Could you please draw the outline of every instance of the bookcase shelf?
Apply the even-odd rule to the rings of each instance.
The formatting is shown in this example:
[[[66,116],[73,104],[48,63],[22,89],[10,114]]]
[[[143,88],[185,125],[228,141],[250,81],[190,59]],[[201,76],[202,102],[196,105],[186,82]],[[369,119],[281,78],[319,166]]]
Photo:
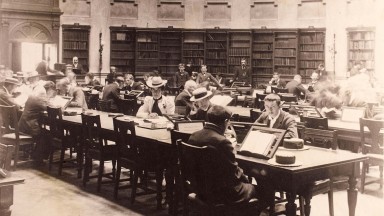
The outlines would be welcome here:
[[[362,63],[362,66],[366,68],[370,72],[374,70],[375,64],[374,48],[375,46],[375,28],[347,28],[348,34],[348,71],[350,71],[356,61]]]
[[[297,73],[297,48],[298,40],[297,42],[298,32],[295,30],[289,30],[285,31],[275,31],[274,34],[275,38],[274,39],[274,66],[273,70],[277,72],[282,75],[293,75]],[[278,57],[283,56],[285,57]]]
[[[245,57],[247,64],[251,64],[251,55],[252,33],[251,31],[237,30],[233,30],[228,33],[229,42],[228,51],[228,73],[234,73],[234,67],[242,65],[241,64],[241,59]]]
[[[160,29],[160,38],[159,43],[160,47],[159,56],[160,63],[159,68],[163,76],[172,77],[178,70],[178,65],[182,60],[182,34],[181,30],[173,29],[172,30],[168,29]]]
[[[159,70],[159,41],[160,35],[158,29],[136,29],[136,47],[135,70],[135,75],[141,76],[154,70]]]
[[[110,61],[110,65],[117,67],[119,72],[127,73],[131,73],[135,72],[135,48],[136,42],[135,38],[136,34],[135,33],[135,29],[124,27],[110,27],[111,49]]]
[[[273,67],[274,35],[273,31],[269,30],[254,30],[252,37],[253,44],[252,45],[252,68],[253,78],[253,82],[260,83],[263,79],[259,75],[264,75],[268,74],[271,78],[274,70]]]
[[[79,62],[83,67],[84,72],[89,70],[89,36],[90,26],[82,25],[62,25],[62,39],[63,43],[62,47],[62,62],[68,64],[72,64],[72,60],[74,56],[78,56]]]
[[[213,74],[224,74],[228,73],[227,64],[228,52],[227,54],[228,42],[227,31],[223,30],[207,30],[205,36],[206,36],[205,45],[205,51],[206,49],[205,56],[206,64],[208,67],[208,72],[212,73]]]
[[[205,63],[205,31],[194,31],[190,30],[192,31],[183,31],[182,44],[182,59],[184,63],[192,62],[191,66],[193,71],[197,71],[197,73],[200,69],[199,66]]]

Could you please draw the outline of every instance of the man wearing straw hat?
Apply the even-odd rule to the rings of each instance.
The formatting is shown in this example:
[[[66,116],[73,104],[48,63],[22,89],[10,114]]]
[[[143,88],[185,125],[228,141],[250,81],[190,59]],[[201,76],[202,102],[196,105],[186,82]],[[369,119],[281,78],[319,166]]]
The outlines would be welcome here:
[[[9,106],[14,105],[15,105],[18,107],[19,107],[15,102],[15,101],[12,94],[13,94],[14,91],[20,84],[18,80],[14,78],[6,78],[3,83],[1,87],[0,85],[0,104]]]
[[[202,120],[207,121],[207,112],[212,105],[210,101],[212,93],[212,92],[203,87],[200,87],[193,91],[192,94],[190,101],[195,103],[196,109],[192,110],[190,113],[190,118],[194,120]]]
[[[160,76],[156,76],[151,79],[147,80],[146,84],[150,89],[152,96],[149,96],[145,97],[143,105],[140,107],[137,113],[137,117],[148,118],[155,118],[159,116],[161,116],[165,114],[174,114],[175,110],[175,105],[174,101],[170,98],[163,95],[162,94],[164,87],[167,82],[167,80],[163,80]]]

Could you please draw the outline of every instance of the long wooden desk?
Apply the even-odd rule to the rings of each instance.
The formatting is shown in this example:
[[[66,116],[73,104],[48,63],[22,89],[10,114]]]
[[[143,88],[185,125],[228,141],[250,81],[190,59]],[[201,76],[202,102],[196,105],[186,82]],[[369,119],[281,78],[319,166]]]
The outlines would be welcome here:
[[[295,215],[296,210],[296,206],[294,202],[297,192],[301,186],[314,181],[331,177],[335,175],[349,175],[349,181],[348,197],[349,213],[350,216],[354,216],[357,198],[356,179],[359,175],[359,162],[366,160],[365,156],[341,150],[334,151],[312,147],[308,150],[304,151],[295,151],[296,159],[304,164],[299,167],[288,168],[284,167],[277,167],[270,164],[266,160],[238,155],[236,155],[240,165],[248,175],[258,177],[262,176],[268,178],[268,180],[275,189],[285,191],[289,194],[287,206],[288,215]],[[161,129],[153,130],[136,127],[136,135],[140,138],[146,139],[162,146],[171,148],[170,132],[166,129]],[[114,140],[113,121],[111,117],[108,117],[108,113],[97,111],[91,111],[100,115],[102,128],[106,134],[112,140]],[[76,126],[81,125],[81,118],[79,114],[76,116],[64,116],[63,120],[76,131]],[[170,188],[170,196],[173,196],[173,181],[171,184],[166,186]],[[120,118],[134,118],[125,116]]]
[[[13,204],[13,186],[17,184],[20,184],[24,182],[24,179],[17,176],[12,173],[13,174],[9,177],[5,178],[0,178],[0,215],[3,216],[10,216],[11,214],[11,210],[10,208]]]

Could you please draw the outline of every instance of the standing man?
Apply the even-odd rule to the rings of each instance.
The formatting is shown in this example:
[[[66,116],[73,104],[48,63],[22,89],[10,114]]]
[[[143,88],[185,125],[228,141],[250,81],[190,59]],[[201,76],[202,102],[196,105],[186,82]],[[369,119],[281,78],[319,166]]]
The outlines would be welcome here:
[[[241,60],[241,65],[234,68],[235,71],[234,72],[235,74],[234,75],[233,82],[245,82],[245,85],[251,85],[252,81],[252,77],[251,68],[246,64],[246,60],[247,59],[243,58]]]
[[[183,88],[187,80],[189,80],[190,76],[189,75],[185,70],[185,67],[183,63],[180,63],[179,66],[179,71],[176,73],[174,78],[175,82],[175,87],[179,87],[181,89]]]
[[[82,74],[84,73],[83,66],[80,64],[77,56],[74,56],[73,59],[72,69],[75,74]]]
[[[109,84],[113,83],[115,80],[117,71],[116,67],[112,66],[110,68],[110,72],[107,76],[106,79],[106,83]]]
[[[117,75],[117,76],[114,80],[114,82],[109,84],[104,87],[103,92],[102,100],[107,101],[111,101],[111,105],[110,110],[113,112],[118,112],[119,110],[118,106],[120,98],[120,88],[122,88],[124,83],[124,79],[122,75]]]

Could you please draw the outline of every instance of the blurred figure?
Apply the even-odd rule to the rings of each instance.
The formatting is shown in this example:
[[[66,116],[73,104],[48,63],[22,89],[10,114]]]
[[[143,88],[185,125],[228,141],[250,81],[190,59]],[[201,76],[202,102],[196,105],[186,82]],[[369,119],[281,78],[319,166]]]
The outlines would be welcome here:
[[[360,69],[362,68],[361,62],[355,62],[353,66],[349,72],[349,77],[352,77],[360,73]]]
[[[40,76],[37,71],[34,71],[29,73],[27,79],[29,83],[29,86],[31,90],[31,93],[29,94],[40,96],[45,96],[46,92],[46,91],[44,87],[45,83],[44,81],[40,80]]]
[[[99,86],[100,84],[99,80],[95,77],[93,73],[89,72],[85,75],[85,84],[88,86]]]
[[[286,84],[283,80],[280,79],[280,77],[279,73],[275,72],[274,71],[272,78],[269,82],[270,85],[273,86],[277,86],[277,88],[285,88]]]
[[[288,92],[298,97],[299,98],[301,98],[303,96],[301,95],[306,96],[308,92],[303,86],[302,83],[302,77],[299,75],[295,75],[293,79],[294,80],[292,80],[286,84],[286,88],[288,89]]]
[[[308,83],[308,91],[311,92],[318,91],[319,89],[319,74],[315,71],[314,71],[311,76],[311,81],[312,82]]]
[[[119,110],[118,103],[119,105],[120,95],[120,90],[123,86],[124,82],[124,79],[122,75],[117,75],[115,79],[114,78],[114,82],[109,84],[104,87],[102,95],[102,100],[107,101],[111,101],[111,106],[110,108],[111,112],[118,112]]]
[[[201,88],[198,88],[192,92],[192,96],[189,100],[194,103],[194,107],[192,109],[190,113],[190,118],[193,120],[202,120],[207,121],[207,112],[212,106],[211,102],[210,101],[212,93],[212,92],[203,87],[199,87]]]
[[[188,80],[185,84],[184,86],[184,90],[178,95],[177,96],[175,100],[175,106],[179,106],[186,107],[186,114],[187,116],[194,107],[193,103],[190,100],[192,93],[197,87],[197,86],[196,82],[192,80]]]
[[[111,66],[110,68],[110,72],[107,76],[106,79],[106,83],[109,84],[113,83],[114,82],[116,77],[117,69],[115,66]]]
[[[190,78],[192,75],[193,68],[192,67],[192,62],[190,61],[189,60],[185,66],[185,70],[188,74]]]
[[[82,65],[79,62],[79,60],[77,56],[75,56],[74,55],[73,60],[71,67],[72,65],[72,71],[76,74],[81,74],[85,73],[85,72]]]
[[[68,96],[73,97],[73,98],[68,107],[79,107],[83,109],[84,110],[88,109],[87,103],[86,102],[85,95],[81,88],[76,86],[72,86],[69,80],[65,78],[59,80],[56,86],[59,91],[59,94],[63,96]]]

